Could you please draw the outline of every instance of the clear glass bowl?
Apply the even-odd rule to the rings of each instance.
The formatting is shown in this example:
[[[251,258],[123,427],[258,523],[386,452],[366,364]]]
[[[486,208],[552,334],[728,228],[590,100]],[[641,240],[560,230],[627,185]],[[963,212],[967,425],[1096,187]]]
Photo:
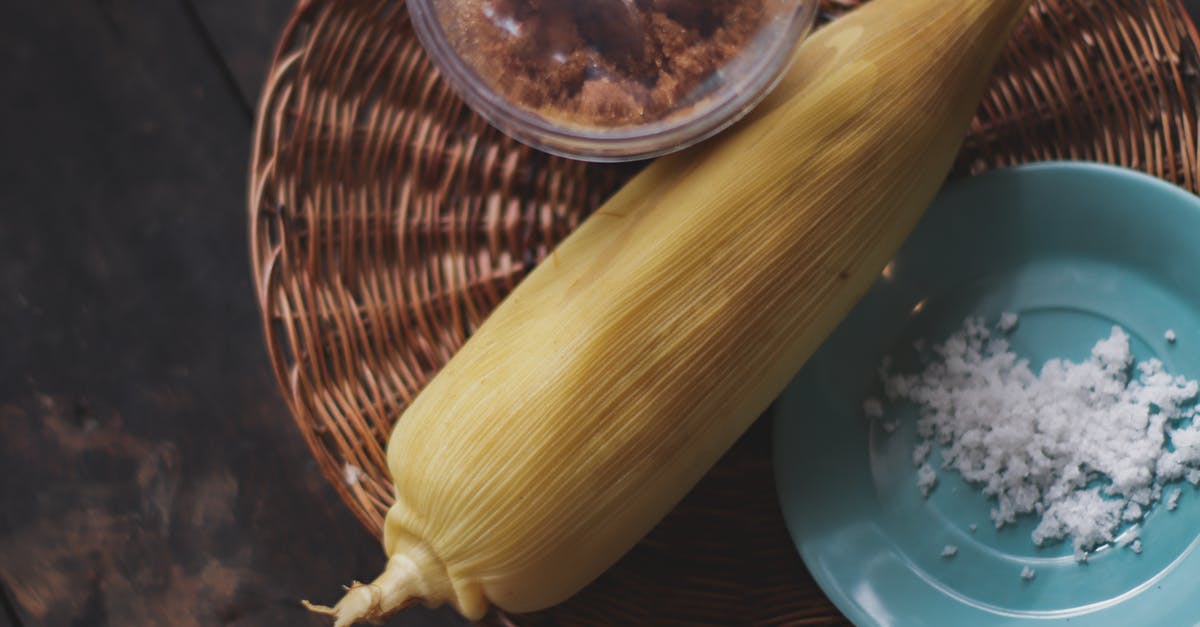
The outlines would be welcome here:
[[[516,139],[554,154],[592,161],[628,161],[668,154],[710,137],[744,116],[776,85],[791,60],[794,47],[809,33],[816,15],[818,0],[408,0],[407,4],[417,35],[440,70],[473,110]]]

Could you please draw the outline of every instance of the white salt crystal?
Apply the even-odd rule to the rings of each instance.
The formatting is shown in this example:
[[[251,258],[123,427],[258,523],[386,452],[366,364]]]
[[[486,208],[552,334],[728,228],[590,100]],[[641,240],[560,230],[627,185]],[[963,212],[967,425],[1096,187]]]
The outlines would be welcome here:
[[[1182,493],[1182,489],[1176,488],[1167,496],[1166,505],[1168,510],[1172,511],[1176,509]]]
[[[958,550],[957,546],[946,544],[943,549],[941,555],[944,558],[949,558],[953,557],[957,554]]]
[[[353,487],[357,485],[365,478],[365,474],[362,469],[353,464],[348,463],[344,465],[343,472],[343,478],[346,485],[350,487]]]
[[[975,524],[971,524],[967,527],[971,533],[975,533],[977,529],[977,525]]]
[[[1051,503],[1045,508],[1040,522],[1032,533],[1032,540],[1039,545],[1069,536],[1074,543],[1076,561],[1083,561],[1087,550],[1114,539],[1112,533],[1121,521],[1122,502],[1114,499],[1105,499],[1097,489],[1071,492],[1060,500]]]
[[[914,449],[912,458],[914,466],[920,466],[926,463],[932,450],[932,443],[928,440],[923,440],[918,443]]]
[[[864,400],[862,404],[862,408],[864,415],[868,418],[879,418],[883,416],[883,406],[879,399],[871,397]]]
[[[1136,554],[1141,554],[1143,549],[1141,540],[1139,538],[1138,540],[1134,540],[1130,547]]]
[[[1125,521],[1140,520],[1161,496],[1163,484],[1183,478],[1200,485],[1200,423],[1177,428],[1183,417],[1191,417],[1200,383],[1167,373],[1162,362],[1152,359],[1134,366],[1129,335],[1118,327],[1094,345],[1088,358],[1080,363],[1051,358],[1038,373],[1011,351],[1006,338],[994,336],[981,319],[971,318],[943,343],[932,345],[933,359],[917,374],[890,374],[891,361],[885,358],[880,372],[888,399],[914,402],[920,410],[912,462],[918,467],[917,484],[925,496],[937,483],[936,473],[928,462],[934,444],[939,447],[944,468],[952,469],[996,501],[991,515],[997,528],[1015,522],[1018,515],[1032,514],[1040,518],[1031,538],[1038,544],[1069,538],[1078,560],[1086,560],[1087,551],[1110,541]],[[1014,317],[1001,317],[1000,329],[1014,322]],[[1088,488],[1098,480],[1105,486]]]
[[[1176,342],[1177,338],[1176,332],[1172,329],[1168,329],[1164,334],[1164,338],[1168,343],[1172,343]]]
[[[1024,566],[1020,574],[1021,578],[1026,581],[1030,581],[1036,577],[1036,571],[1028,566]]]
[[[1003,312],[1000,316],[997,328],[1003,333],[1007,334],[1014,330],[1020,320],[1018,314],[1010,312]]]
[[[927,497],[937,483],[937,478],[936,473],[928,463],[923,463],[918,470],[918,486],[922,495]]]

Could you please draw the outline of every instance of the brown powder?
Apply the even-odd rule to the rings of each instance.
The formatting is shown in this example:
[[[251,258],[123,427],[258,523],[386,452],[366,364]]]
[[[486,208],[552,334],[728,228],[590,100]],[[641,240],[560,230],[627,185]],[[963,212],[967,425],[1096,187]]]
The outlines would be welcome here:
[[[620,127],[661,120],[701,100],[711,86],[705,83],[754,39],[765,19],[764,0],[453,0],[443,4],[440,15],[451,45],[494,89],[514,103],[558,121],[585,126]]]

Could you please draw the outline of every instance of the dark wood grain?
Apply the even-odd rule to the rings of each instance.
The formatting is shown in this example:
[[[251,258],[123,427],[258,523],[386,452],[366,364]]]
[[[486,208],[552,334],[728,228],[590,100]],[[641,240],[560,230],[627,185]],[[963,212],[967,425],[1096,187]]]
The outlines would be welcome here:
[[[203,34],[219,57],[231,80],[236,84],[244,102],[251,108],[257,102],[275,44],[275,36],[281,29],[297,4],[296,0],[182,0],[200,23]]]
[[[0,167],[0,323],[4,331],[0,368],[0,579],[24,625],[324,625],[297,605],[302,596],[330,601],[351,576],[367,577],[382,568],[382,551],[353,520],[320,477],[280,400],[265,358],[248,271],[244,192],[250,118],[180,2],[157,0],[44,1],[12,4],[0,24],[0,73],[7,81],[1,104],[6,119]],[[456,624],[449,614],[414,611],[395,624]],[[0,609],[0,625],[19,619]]]
[[[0,627],[20,627],[21,623],[15,604],[11,596],[5,587],[0,582]]]

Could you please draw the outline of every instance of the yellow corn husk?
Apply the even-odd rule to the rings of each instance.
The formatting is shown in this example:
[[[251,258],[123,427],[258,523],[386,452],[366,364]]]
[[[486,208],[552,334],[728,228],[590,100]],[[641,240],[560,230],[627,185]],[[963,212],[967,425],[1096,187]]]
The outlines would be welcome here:
[[[1030,0],[876,0],[817,33],[801,47],[785,81],[747,122],[704,146],[654,163],[589,219],[512,293],[410,407],[396,426],[388,450],[397,497],[385,524],[386,571],[370,585],[355,585],[335,608],[315,608],[335,615],[337,626],[382,616],[410,603],[451,604],[469,618],[480,618],[491,604],[519,613],[563,602],[614,563],[675,505],[763,411],[864,293],[927,207],[947,175],[999,52]]]

